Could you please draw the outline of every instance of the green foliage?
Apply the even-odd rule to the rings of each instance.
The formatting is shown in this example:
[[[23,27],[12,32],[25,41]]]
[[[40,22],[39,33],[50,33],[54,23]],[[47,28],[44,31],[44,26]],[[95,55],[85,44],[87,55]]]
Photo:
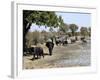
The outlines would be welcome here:
[[[69,27],[71,31],[73,36],[74,36],[76,31],[78,30],[78,26],[75,24],[70,24]]]
[[[33,23],[39,26],[52,27],[56,28],[57,27],[61,26],[62,22],[63,24],[63,20],[60,15],[60,17],[59,17],[54,13],[56,12],[50,11],[41,11],[27,10],[23,10],[23,50],[25,50],[26,42],[26,38],[25,37],[28,32],[28,30],[29,30],[32,23]],[[35,43],[36,45],[38,41],[36,40],[38,39],[35,39]]]
[[[59,16],[58,23],[59,21],[58,25],[59,23],[59,27],[60,27],[64,26],[64,22],[61,16]]]
[[[50,28],[49,31],[52,32],[54,31],[53,28]]]
[[[81,35],[85,37],[87,34],[88,36],[88,31],[87,27],[81,27],[80,32],[81,30]]]
[[[91,26],[90,28],[89,26],[88,31],[89,36],[91,36]]]
[[[67,34],[67,33],[69,29],[68,25],[64,23],[63,26],[60,27],[59,30],[60,31]]]
[[[35,23],[37,25],[41,26],[42,25],[48,27],[57,27],[61,25],[60,22],[61,21],[63,20],[59,20],[62,18],[60,17],[56,17],[58,16],[54,13],[56,12],[51,11],[53,12],[47,11],[28,11],[27,10],[23,11],[23,12],[26,17],[24,17],[24,20],[28,21],[30,23]]]

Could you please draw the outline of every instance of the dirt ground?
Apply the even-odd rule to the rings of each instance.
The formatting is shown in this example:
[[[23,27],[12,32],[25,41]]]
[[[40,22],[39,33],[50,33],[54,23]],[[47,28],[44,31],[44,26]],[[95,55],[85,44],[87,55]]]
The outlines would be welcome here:
[[[41,59],[36,59],[32,61],[31,58],[32,60],[32,55],[28,56],[24,56],[23,59],[23,69],[32,69],[47,68],[51,68],[66,67],[71,67],[84,66],[88,66],[90,65],[91,49],[90,45],[91,45],[90,41],[86,42],[88,43],[83,43],[79,41],[76,42],[76,43],[65,45],[67,46],[60,46],[62,45],[56,46],[54,46],[53,53],[53,55],[52,56],[48,55],[48,50],[46,46],[42,45],[45,55],[44,58],[42,56]]]

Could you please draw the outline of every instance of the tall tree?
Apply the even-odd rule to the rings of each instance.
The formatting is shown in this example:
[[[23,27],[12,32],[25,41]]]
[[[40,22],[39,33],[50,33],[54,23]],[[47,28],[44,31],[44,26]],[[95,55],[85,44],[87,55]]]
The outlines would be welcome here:
[[[69,27],[71,31],[73,36],[75,36],[75,32],[78,30],[78,26],[75,24],[70,24]]]
[[[91,36],[91,26],[90,28],[89,26],[88,31],[89,36]]]
[[[68,24],[66,24],[64,23],[60,28],[59,26],[59,31],[61,31],[66,34],[67,34],[67,33],[69,29]]]
[[[81,35],[85,37],[88,33],[88,31],[87,27],[81,27],[80,32],[81,30]]]
[[[51,11],[53,12],[47,11],[39,11],[27,10],[23,10],[23,51],[25,48],[25,44],[26,40],[25,42],[25,37],[32,24],[33,23],[39,26],[44,25],[42,26],[49,27],[55,27],[53,28],[60,26],[61,24],[60,25],[61,21],[61,19],[60,21],[61,17],[59,17],[54,13],[56,12]],[[63,23],[63,20],[62,21]]]
[[[31,24],[33,23],[39,26],[44,25],[42,26],[49,27],[55,27],[53,28],[60,26],[58,25],[62,25],[59,23],[62,23],[63,21],[62,19],[62,22],[61,21],[61,15],[60,17],[56,17],[58,16],[54,13],[56,12],[44,11],[32,11],[24,10],[23,13],[23,24],[26,29],[26,32],[27,34],[27,30],[30,29]],[[29,24],[30,24],[30,25],[29,26]]]

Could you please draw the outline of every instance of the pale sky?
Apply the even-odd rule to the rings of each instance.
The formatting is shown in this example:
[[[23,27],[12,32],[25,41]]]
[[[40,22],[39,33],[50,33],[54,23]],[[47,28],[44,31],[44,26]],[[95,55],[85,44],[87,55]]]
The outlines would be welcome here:
[[[70,24],[74,24],[78,25],[79,29],[82,27],[90,27],[91,25],[91,14],[87,13],[65,13],[57,12],[56,14],[60,16],[62,16],[63,19],[65,23]]]
[[[63,19],[66,24],[74,24],[78,25],[79,29],[82,27],[90,27],[91,25],[91,14],[85,13],[73,13],[67,12],[69,13],[65,12],[67,13],[63,12],[57,12],[55,13],[59,16],[62,16]],[[46,28],[43,26],[38,27],[37,25],[33,24],[32,25],[30,30],[31,32],[36,30],[39,31],[46,30],[44,31],[49,31],[49,28]],[[57,29],[53,29],[56,31],[57,31]]]

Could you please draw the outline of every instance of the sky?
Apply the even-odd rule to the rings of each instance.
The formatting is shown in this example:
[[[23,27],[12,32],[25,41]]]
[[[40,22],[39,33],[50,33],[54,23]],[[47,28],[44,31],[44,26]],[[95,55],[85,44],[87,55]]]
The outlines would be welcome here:
[[[91,25],[91,14],[87,13],[63,13],[65,12],[62,13],[60,12],[55,13],[59,16],[63,16],[62,17],[65,23],[70,24],[74,24],[78,25],[79,29],[82,27],[90,27]]]
[[[69,24],[74,24],[78,25],[79,29],[77,30],[79,31],[81,27],[90,27],[91,25],[91,14],[87,13],[79,13],[65,12],[56,12],[57,16],[61,16],[64,21],[64,23]],[[49,31],[49,28],[45,28],[44,26],[38,27],[37,25],[33,24],[32,25],[30,30],[31,32],[36,30],[40,31],[45,30],[45,31]],[[57,31],[57,29],[55,29],[53,30]]]

